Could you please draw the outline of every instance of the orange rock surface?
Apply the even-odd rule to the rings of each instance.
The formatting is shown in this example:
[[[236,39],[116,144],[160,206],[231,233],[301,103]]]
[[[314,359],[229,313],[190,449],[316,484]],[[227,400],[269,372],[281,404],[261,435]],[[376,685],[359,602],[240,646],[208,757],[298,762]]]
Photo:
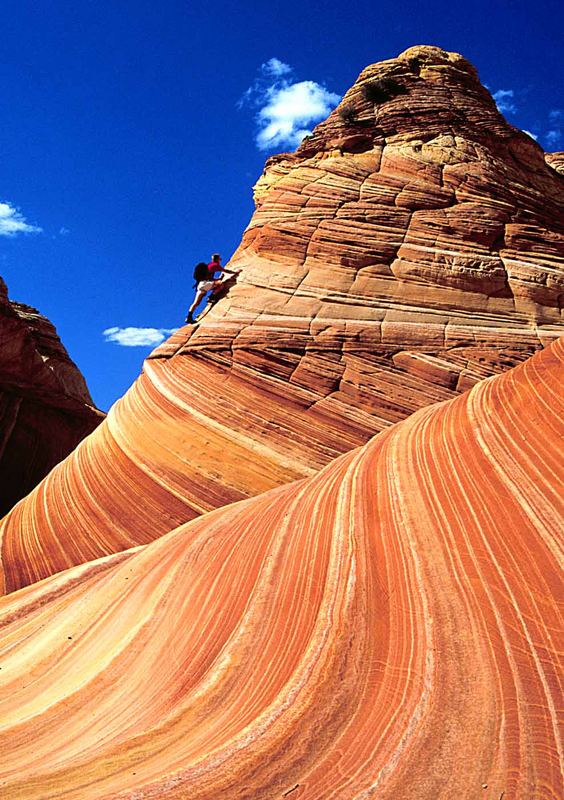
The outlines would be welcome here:
[[[419,411],[323,469],[318,475],[208,514],[145,546],[74,568],[0,600],[0,752],[0,796],[12,800],[102,800],[164,798],[269,800],[277,797],[399,800],[489,799],[559,800],[564,794],[558,715],[561,701],[562,601],[562,469],[564,340],[560,340],[514,370],[482,382],[460,397]]]
[[[364,70],[341,104],[295,153],[272,157],[256,187],[256,211],[230,264],[243,270],[236,284],[196,325],[182,328],[147,359],[141,378],[109,414],[108,420],[3,521],[0,531],[7,592],[68,567],[150,541],[199,514],[315,472],[338,455],[366,442],[371,436],[430,403],[450,399],[482,379],[520,363],[562,332],[561,309],[564,292],[564,177],[547,163],[539,144],[504,120],[471,65],[461,56],[432,47],[418,47]],[[390,97],[373,99],[383,80]]]
[[[82,375],[65,350],[52,323],[35,309],[23,304],[9,301],[5,284],[0,277],[0,515],[5,514],[19,499],[25,495],[90,432],[102,421],[104,415],[95,408]]]

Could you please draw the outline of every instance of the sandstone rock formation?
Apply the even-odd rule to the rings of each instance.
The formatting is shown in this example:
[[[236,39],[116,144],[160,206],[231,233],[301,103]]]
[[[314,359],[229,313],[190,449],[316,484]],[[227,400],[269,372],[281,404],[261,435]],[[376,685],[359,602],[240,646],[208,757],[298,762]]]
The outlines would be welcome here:
[[[313,473],[336,456],[367,441],[369,437],[430,403],[450,399],[482,379],[522,362],[562,331],[564,212],[564,180],[536,142],[504,120],[470,64],[460,56],[432,47],[418,47],[365,70],[334,112],[295,153],[272,157],[256,187],[257,209],[230,264],[243,270],[236,285],[197,325],[182,328],[148,358],[141,377],[95,433],[4,520],[1,530],[7,592],[70,566],[148,542],[201,513]]]
[[[555,153],[549,153],[545,154],[545,159],[548,164],[554,169],[561,174],[564,174],[564,152],[557,152]]]
[[[51,323],[35,309],[23,304],[8,301],[6,284],[0,279],[0,514],[4,514],[22,497],[34,488],[53,466],[59,462],[89,433],[100,423],[104,415],[94,407],[83,377],[68,355]]]
[[[563,440],[564,338],[514,370],[485,381],[455,399],[423,409],[330,464],[316,476],[208,514],[146,546],[74,568],[0,600],[0,750],[0,796],[16,800],[164,798],[269,800],[273,798],[415,800],[473,799],[558,800],[564,793],[557,713],[561,697],[563,627],[557,601],[562,598]]]

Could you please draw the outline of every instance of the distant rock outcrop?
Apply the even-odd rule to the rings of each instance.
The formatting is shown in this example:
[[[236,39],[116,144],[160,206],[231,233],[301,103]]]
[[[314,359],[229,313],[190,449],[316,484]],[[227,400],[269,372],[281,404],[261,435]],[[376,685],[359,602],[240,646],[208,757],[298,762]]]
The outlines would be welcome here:
[[[338,107],[294,153],[272,157],[256,187],[256,211],[230,264],[243,270],[235,286],[196,325],[180,329],[146,361],[142,376],[110,413],[106,422],[4,520],[2,554],[8,591],[70,566],[151,540],[204,512],[313,473],[332,459],[430,403],[450,399],[484,379],[519,364],[563,331],[561,316],[564,291],[564,178],[533,139],[508,124],[464,57],[433,47],[418,47],[364,70]]]
[[[8,300],[6,285],[0,277],[0,514],[4,514],[22,497],[32,490],[54,465],[61,461],[76,445],[102,421],[104,415],[94,407],[83,377],[68,355],[51,322],[32,307]]]
[[[329,800],[476,800],[557,800],[564,796],[558,711],[561,700],[562,579],[564,343],[562,339],[512,371],[482,382],[462,396],[421,410],[325,468],[317,475],[196,519],[150,545],[74,568],[0,600],[0,795],[11,800],[104,800],[164,798],[168,800]]]
[[[564,152],[556,152],[554,153],[546,153],[545,158],[547,163],[560,174],[564,174]]]

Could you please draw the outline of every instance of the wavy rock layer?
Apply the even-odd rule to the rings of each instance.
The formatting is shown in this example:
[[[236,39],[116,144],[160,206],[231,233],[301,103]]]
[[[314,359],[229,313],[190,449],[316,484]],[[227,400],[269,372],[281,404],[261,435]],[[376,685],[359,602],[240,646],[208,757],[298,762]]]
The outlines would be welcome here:
[[[563,796],[562,750],[558,732],[563,628],[557,600],[562,597],[562,464],[564,343],[563,339],[511,372],[483,382],[459,398],[420,411],[322,470],[320,474],[202,517],[147,546],[67,571],[1,600],[0,747],[3,754],[0,796],[15,800],[151,798],[338,798],[425,799],[468,798],[557,800]]]
[[[34,488],[53,466],[65,458],[74,447],[102,421],[104,415],[95,409],[82,375],[65,350],[52,324],[34,308],[8,300],[6,286],[0,277],[0,514],[4,514],[22,497]]]
[[[340,454],[366,442],[370,436],[428,404],[452,398],[481,379],[522,362],[562,331],[564,178],[545,162],[543,150],[529,137],[506,123],[471,65],[460,56],[431,47],[420,47],[365,70],[336,110],[295,153],[272,158],[256,188],[257,210],[231,263],[244,271],[236,286],[197,325],[181,329],[146,362],[142,377],[110,414],[107,422],[6,519],[2,527],[2,555],[8,592],[69,566],[149,541],[197,515],[314,472]],[[380,102],[367,99],[379,80],[395,81],[392,96]]]

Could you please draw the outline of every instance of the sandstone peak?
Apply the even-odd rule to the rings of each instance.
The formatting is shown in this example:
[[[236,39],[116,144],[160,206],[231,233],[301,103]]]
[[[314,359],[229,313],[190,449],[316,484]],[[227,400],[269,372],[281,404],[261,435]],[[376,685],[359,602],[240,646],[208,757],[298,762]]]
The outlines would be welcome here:
[[[109,414],[107,421],[2,522],[1,532],[8,591],[78,563],[144,543],[206,511],[314,473],[338,455],[365,443],[371,436],[429,404],[451,399],[484,379],[518,365],[561,334],[564,287],[564,178],[548,165],[538,144],[505,121],[463,57],[425,46],[365,69],[340,106],[296,152],[271,158],[257,186],[257,207],[230,265],[243,270],[235,286],[193,326],[183,327],[148,357],[139,380]],[[384,77],[393,96],[381,98],[382,86],[363,88]],[[59,498],[67,496],[69,481],[80,487],[68,507]],[[345,102],[352,102],[358,116],[348,119],[341,114]],[[29,540],[39,542],[32,559],[26,552]]]
[[[441,137],[463,137],[469,141],[485,144],[495,150],[507,148],[510,141],[517,139],[519,148],[527,150],[532,161],[542,159],[542,148],[523,132],[508,124],[499,111],[489,91],[481,84],[476,69],[463,56],[432,46],[415,46],[405,51],[396,58],[373,64],[363,70],[354,84],[345,94],[340,104],[299,147],[295,157],[309,157],[339,149],[344,153],[364,152],[384,143],[412,142],[414,147]],[[273,156],[274,164],[282,156]]]

